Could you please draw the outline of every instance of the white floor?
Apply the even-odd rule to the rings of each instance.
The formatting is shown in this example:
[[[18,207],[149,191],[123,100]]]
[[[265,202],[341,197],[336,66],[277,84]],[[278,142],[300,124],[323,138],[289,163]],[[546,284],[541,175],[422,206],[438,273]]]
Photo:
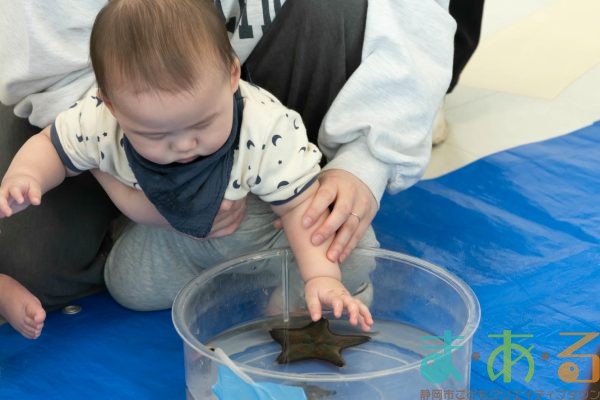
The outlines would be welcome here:
[[[453,92],[446,97],[445,112],[450,131],[448,139],[434,148],[431,162],[425,174],[425,179],[438,177],[488,155],[519,145],[543,140],[571,132],[600,119],[600,65],[596,65],[581,76],[554,99],[549,100],[469,87],[459,83]],[[484,14],[481,43],[512,24],[528,18],[559,0],[486,0]],[[568,30],[568,25],[556,28]]]

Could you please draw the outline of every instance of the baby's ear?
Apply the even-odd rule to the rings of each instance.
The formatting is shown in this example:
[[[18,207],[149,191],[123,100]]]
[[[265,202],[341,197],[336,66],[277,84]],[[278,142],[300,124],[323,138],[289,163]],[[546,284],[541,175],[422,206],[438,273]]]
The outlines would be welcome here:
[[[112,102],[105,92],[104,92],[100,89],[98,89],[97,92],[97,97],[102,100],[107,107],[108,107],[112,114],[113,113],[114,115],[114,107]]]
[[[231,88],[233,93],[237,91],[239,84],[240,77],[241,73],[241,69],[239,59],[236,58],[231,68],[231,78],[230,76]]]

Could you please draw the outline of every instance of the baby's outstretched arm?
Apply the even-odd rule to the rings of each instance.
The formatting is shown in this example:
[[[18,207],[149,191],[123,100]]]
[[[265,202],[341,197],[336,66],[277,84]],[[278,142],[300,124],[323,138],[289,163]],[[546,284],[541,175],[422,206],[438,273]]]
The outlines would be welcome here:
[[[325,256],[332,238],[317,246],[313,245],[310,240],[312,233],[321,224],[315,224],[310,228],[303,228],[301,220],[319,186],[318,180],[297,197],[284,205],[273,206],[273,210],[280,216],[284,230],[297,261],[302,278],[305,283],[305,294],[307,306],[313,322],[321,318],[323,305],[331,307],[336,318],[340,317],[345,309],[352,325],[360,324],[363,330],[369,330],[373,322],[370,312],[362,302],[351,295],[341,282],[341,272],[337,263],[333,263]],[[320,217],[326,218],[325,214]]]
[[[67,174],[66,170],[50,140],[50,126],[31,137],[16,154],[0,184],[0,218],[8,217],[32,205],[40,205],[42,195],[62,182]]]

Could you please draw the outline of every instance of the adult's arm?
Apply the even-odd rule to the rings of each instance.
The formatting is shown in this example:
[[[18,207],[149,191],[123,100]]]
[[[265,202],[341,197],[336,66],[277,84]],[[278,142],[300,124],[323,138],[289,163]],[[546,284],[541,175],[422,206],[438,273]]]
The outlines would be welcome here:
[[[89,64],[89,37],[94,18],[107,0],[58,1],[34,0],[26,1],[0,1],[0,72],[0,102],[14,106],[15,115],[28,119],[33,125],[44,127],[51,123],[59,112],[67,108],[83,95],[94,83],[94,77]]]
[[[319,192],[305,216],[314,221],[334,199],[335,207],[330,215],[313,236],[313,244],[338,232],[328,254],[330,259],[345,255],[354,247],[372,220],[384,191],[396,193],[414,184],[422,175],[429,160],[431,149],[431,124],[451,79],[455,23],[448,11],[448,0],[378,0],[369,2],[361,63],[336,98],[322,123],[319,135],[320,148],[330,161],[325,167]],[[352,216],[351,211],[359,215],[360,219]]]
[[[352,173],[369,187],[375,198],[379,201],[386,187],[392,193],[396,193],[414,184],[421,176],[429,160],[431,150],[430,133],[433,118],[446,92],[451,77],[455,23],[448,11],[448,1],[420,0],[380,0],[369,2],[361,64],[340,92],[324,119],[319,136],[319,145],[330,161],[324,169],[342,169]]]

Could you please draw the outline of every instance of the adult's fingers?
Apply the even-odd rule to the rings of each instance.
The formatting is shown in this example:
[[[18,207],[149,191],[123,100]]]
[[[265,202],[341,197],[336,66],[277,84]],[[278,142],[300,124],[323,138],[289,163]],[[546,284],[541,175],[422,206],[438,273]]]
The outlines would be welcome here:
[[[322,191],[324,192],[323,198],[328,200],[332,198],[336,201],[331,212],[311,236],[312,243],[318,245],[332,236],[335,237],[327,252],[328,259],[334,262],[339,262],[345,258],[358,243],[370,225],[377,211],[377,201],[368,187],[359,179],[350,173],[342,170],[329,170],[322,173],[320,180],[320,185],[317,195]]]
[[[322,219],[323,215],[327,215],[314,232],[311,237],[311,242],[315,245],[319,245],[333,236],[350,214],[353,206],[353,201],[352,186],[347,179],[353,176],[345,171],[337,170],[329,170],[321,173],[319,180],[319,188],[303,217],[303,225],[308,227],[307,220],[312,225],[316,221]],[[329,207],[334,204],[333,210],[329,213]]]
[[[213,223],[211,231],[207,237],[215,237],[224,236],[233,233],[239,226],[245,214],[246,202],[246,198],[234,201],[228,200],[223,201]]]
[[[322,215],[328,211],[330,205],[336,200],[337,190],[334,185],[323,185],[323,181],[319,179],[320,184],[318,189],[309,206],[303,216],[302,223],[304,228],[308,228],[314,225],[314,223],[320,219]],[[314,243],[317,245],[321,243]]]

